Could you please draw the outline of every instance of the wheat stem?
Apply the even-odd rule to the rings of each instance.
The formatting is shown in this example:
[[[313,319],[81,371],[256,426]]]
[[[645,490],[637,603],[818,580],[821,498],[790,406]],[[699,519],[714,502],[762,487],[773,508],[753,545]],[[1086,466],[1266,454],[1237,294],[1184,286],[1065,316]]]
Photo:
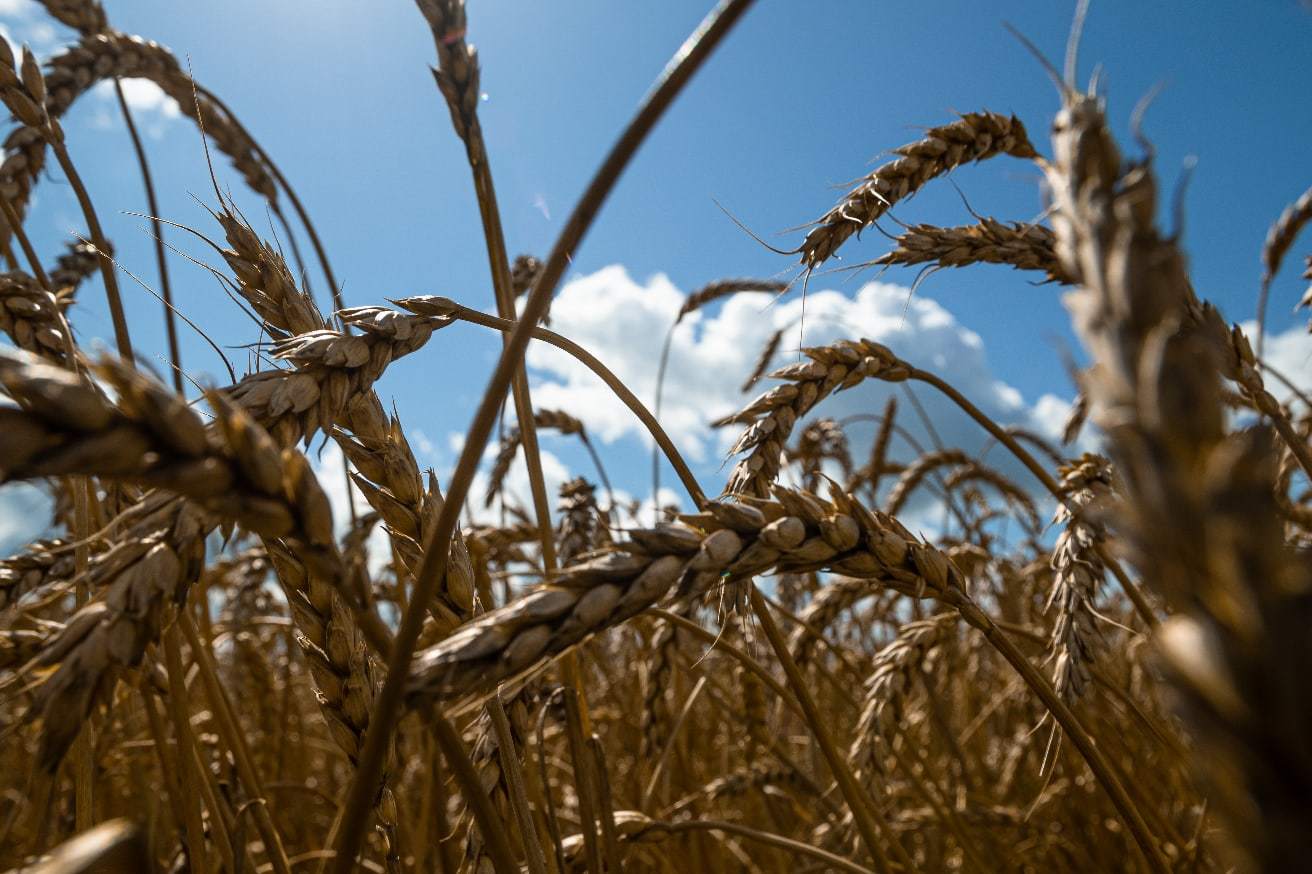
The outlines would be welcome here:
[[[216,725],[223,735],[225,743],[233,755],[239,775],[249,794],[254,800],[254,817],[273,870],[279,874],[287,874],[290,870],[282,841],[269,813],[267,802],[268,796],[254,766],[247,741],[220,680],[212,655],[202,640],[190,614],[182,610],[177,621],[191,649],[194,661],[216,717]]]
[[[854,817],[858,828],[878,871],[884,874],[893,870],[885,854],[881,835],[892,835],[885,824],[879,824],[877,808],[855,779],[832,738],[823,717],[815,703],[805,679],[788,650],[787,644],[774,620],[769,608],[754,585],[749,590],[751,607],[788,679],[792,693],[805,714],[807,722]],[[890,837],[889,842],[895,849],[901,849],[900,844]]]
[[[563,230],[532,290],[520,319],[506,345],[468,433],[450,485],[448,499],[425,545],[424,560],[416,576],[415,598],[403,618],[389,662],[387,676],[376,704],[364,751],[348,797],[344,828],[340,831],[333,874],[347,874],[358,853],[369,802],[380,780],[384,756],[400,713],[404,685],[423,619],[415,604],[427,603],[445,570],[447,545],[454,531],[458,508],[463,502],[514,371],[522,360],[532,329],[542,317],[568,262],[619,176],[666,108],[753,0],[724,0],[681,49],[595,176]]]
[[[510,798],[514,814],[521,833],[528,867],[530,874],[547,874],[546,863],[538,837],[529,805],[521,762],[521,755],[515,743],[505,711],[500,692],[490,702],[487,709],[497,738],[497,756],[510,789]]]
[[[121,81],[116,77],[113,81],[116,97],[136,154],[148,205],[163,304],[172,381],[175,391],[183,393],[182,369],[172,292],[165,251],[163,223],[159,218],[161,214],[146,153],[121,85]]]

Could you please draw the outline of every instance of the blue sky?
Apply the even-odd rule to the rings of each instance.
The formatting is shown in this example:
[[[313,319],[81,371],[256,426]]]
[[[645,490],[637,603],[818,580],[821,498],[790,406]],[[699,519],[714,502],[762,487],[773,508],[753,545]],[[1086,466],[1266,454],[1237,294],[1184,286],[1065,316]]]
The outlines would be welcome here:
[[[1018,114],[1042,151],[1057,95],[1037,64],[1002,26],[1009,21],[1060,62],[1074,5],[1066,2],[804,3],[761,0],[689,88],[637,157],[579,252],[559,302],[558,329],[587,344],[648,399],[647,362],[682,294],[722,276],[787,276],[793,262],[761,247],[728,220],[716,202],[777,246],[792,247],[802,234],[784,231],[819,216],[888,150],[962,111],[985,109]],[[167,44],[234,109],[299,189],[327,245],[348,305],[436,292],[491,309],[491,293],[468,170],[427,68],[433,61],[432,36],[408,0],[191,3],[109,0],[112,25]],[[1312,11],[1295,0],[1253,0],[1241,3],[1095,0],[1082,46],[1082,77],[1100,63],[1119,133],[1141,95],[1162,84],[1146,125],[1168,191],[1189,155],[1199,160],[1188,188],[1185,240],[1198,289],[1235,321],[1251,318],[1260,272],[1258,256],[1269,223],[1312,182],[1312,119],[1303,96],[1312,59]],[[670,54],[707,11],[708,1],[652,3],[471,1],[469,39],[479,47],[486,98],[480,108],[511,251],[544,254],[598,161]],[[924,283],[904,315],[905,292],[890,288],[859,291],[871,273],[818,275],[810,283],[817,306],[838,321],[807,331],[807,344],[869,330],[913,361],[977,388],[985,405],[1016,422],[1051,426],[1071,392],[1061,350],[1075,346],[1058,291],[1001,268],[940,272]],[[771,308],[743,300],[682,328],[667,407],[708,491],[719,491],[723,445],[701,423],[742,399],[735,393],[760,339],[790,318],[791,299]],[[482,329],[457,325],[388,375],[379,389],[422,441],[423,462],[444,470],[480,396],[500,345]],[[152,282],[156,271],[144,222],[125,213],[145,209],[134,161],[112,99],[93,93],[77,104],[66,124],[70,145],[126,267]],[[213,234],[216,228],[192,197],[213,203],[197,132],[144,87],[132,91],[148,142],[165,217]],[[566,363],[534,352],[539,396],[572,410],[610,442],[603,450],[618,486],[641,498],[647,477],[640,438]],[[957,172],[953,178],[976,212],[1027,221],[1043,209],[1033,165],[1005,158]],[[179,306],[223,344],[249,343],[256,333],[204,272],[175,256],[171,263]],[[50,176],[41,183],[30,225],[40,249],[52,255],[81,222],[66,184]],[[72,36],[27,0],[0,0],[0,20],[9,36],[47,55]],[[972,219],[952,185],[939,182],[894,211],[901,221],[966,224]],[[125,288],[135,345],[153,357],[165,348],[157,303],[129,282]],[[1302,325],[1291,308],[1304,289],[1297,273],[1312,240],[1296,247],[1274,292],[1270,325],[1279,332]],[[84,342],[111,334],[100,288],[82,290],[73,322]],[[196,376],[224,372],[212,352],[188,334],[184,362]],[[877,409],[883,387],[871,387],[820,411],[834,416]],[[843,249],[843,266],[879,256],[887,242],[875,231]],[[556,473],[590,470],[572,443],[547,442]],[[1278,346],[1286,369],[1308,369],[1301,333]],[[223,165],[220,172],[261,230],[264,213]],[[170,241],[213,264],[214,253],[174,232]],[[963,425],[949,434],[978,449],[981,440]],[[915,272],[889,271],[881,280],[908,286]]]

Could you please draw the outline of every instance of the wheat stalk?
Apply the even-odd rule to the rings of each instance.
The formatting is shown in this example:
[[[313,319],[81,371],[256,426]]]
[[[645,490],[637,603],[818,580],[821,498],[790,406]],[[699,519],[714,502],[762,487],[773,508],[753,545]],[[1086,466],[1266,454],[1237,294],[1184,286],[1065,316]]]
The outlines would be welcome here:
[[[746,278],[720,280],[709,284],[688,295],[676,315],[675,325],[681,324],[685,317],[721,299],[744,292],[759,293],[780,294],[787,290],[789,283]]]
[[[1224,440],[1219,389],[1223,354],[1210,331],[1188,315],[1195,302],[1179,250],[1154,229],[1155,182],[1149,164],[1124,168],[1098,98],[1068,90],[1054,130],[1054,159],[1045,169],[1053,199],[1052,223],[1062,264],[1081,285],[1067,300],[1077,328],[1096,364],[1085,380],[1098,422],[1107,428],[1125,476],[1141,565],[1147,578],[1177,605],[1192,605],[1191,616],[1174,618],[1160,639],[1180,671],[1181,685],[1194,700],[1220,707],[1200,724],[1225,750],[1232,750],[1243,707],[1240,690],[1270,687],[1232,686],[1230,670],[1248,678],[1290,668],[1287,659],[1265,667],[1235,643],[1248,634],[1229,621],[1234,596],[1249,597],[1248,628],[1275,609],[1286,617],[1300,602],[1280,603],[1269,583],[1290,574],[1273,520],[1277,511],[1251,439]],[[1225,771],[1218,776],[1225,811],[1247,825],[1239,831],[1251,852],[1284,854],[1303,840],[1280,828],[1262,828],[1283,821],[1275,812],[1253,821],[1242,798],[1273,798],[1260,789],[1250,797],[1244,780],[1260,779],[1261,771]],[[1278,697],[1261,702],[1262,725],[1288,724],[1285,703]],[[1167,869],[1155,843],[1135,833],[1138,844],[1157,869]],[[1216,543],[1215,552],[1199,554],[1201,543]],[[1228,495],[1222,504],[1211,500],[1207,493]],[[1258,572],[1253,576],[1233,570],[1241,567]],[[1284,628],[1283,616],[1269,631]]]

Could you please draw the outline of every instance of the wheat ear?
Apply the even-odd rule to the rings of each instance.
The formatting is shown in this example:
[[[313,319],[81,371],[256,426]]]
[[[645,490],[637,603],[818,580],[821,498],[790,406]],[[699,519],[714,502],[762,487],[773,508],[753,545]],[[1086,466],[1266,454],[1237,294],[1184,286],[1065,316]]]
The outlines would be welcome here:
[[[959,166],[1005,154],[1021,158],[1034,158],[1036,154],[1020,121],[1014,117],[985,112],[963,114],[957,121],[929,129],[923,138],[893,150],[896,159],[879,167],[846,195],[842,201],[821,218],[807,235],[800,247],[802,263],[812,269],[829,259],[846,240],[879,219],[897,202],[914,194],[932,179],[944,175]]]

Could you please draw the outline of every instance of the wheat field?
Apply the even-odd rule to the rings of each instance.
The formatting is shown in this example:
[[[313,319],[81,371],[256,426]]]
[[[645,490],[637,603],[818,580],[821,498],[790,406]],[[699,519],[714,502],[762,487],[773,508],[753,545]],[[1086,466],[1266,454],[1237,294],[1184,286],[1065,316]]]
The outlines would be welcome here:
[[[777,331],[745,374],[741,409],[713,423],[736,436],[722,482],[700,482],[660,423],[661,397],[641,398],[590,351],[551,330],[548,307],[574,253],[633,154],[752,2],[724,0],[679,49],[615,142],[548,252],[514,257],[507,247],[479,116],[480,68],[463,0],[418,0],[415,24],[432,30],[436,86],[467,156],[494,289],[476,301],[419,295],[345,308],[323,245],[293,188],[229,106],[151,36],[121,33],[96,0],[40,0],[45,12],[81,37],[44,64],[0,39],[0,98],[13,118],[0,167],[6,270],[0,277],[0,482],[43,482],[54,496],[54,535],[0,562],[0,869],[36,872],[528,872],[1295,871],[1312,850],[1312,569],[1306,548],[1312,525],[1312,403],[1284,405],[1269,391],[1261,345],[1196,294],[1148,152],[1117,143],[1099,90],[1049,67],[1058,98],[1051,118],[965,111],[897,146],[799,235],[785,278],[724,279],[689,295],[675,321],[734,295],[790,295],[898,205],[968,164],[1024,166],[1044,180],[1041,220],[981,216],[969,226],[897,225],[876,265],[1009,265],[1063,299],[1087,358],[1064,445],[993,420],[949,381],[860,336],[783,356]],[[60,119],[92,87],[132,78],[153,81],[203,133],[211,161],[229,162],[272,215],[310,240],[307,263],[335,293],[331,313],[316,304],[297,265],[215,185],[206,203],[212,223],[196,229],[226,290],[261,326],[258,366],[227,384],[192,385],[179,366],[157,374],[133,345],[115,260]],[[652,521],[615,502],[603,455],[576,410],[535,407],[523,357],[530,342],[552,345],[593,371],[647,430],[693,507]],[[400,357],[439,356],[433,334],[460,321],[501,333],[504,344],[449,478],[419,468],[403,418],[373,386]],[[826,416],[826,399],[863,381],[914,385],[955,405],[1042,490],[977,454],[950,446],[910,446],[899,401],[868,411],[877,431],[869,457],[853,457],[844,423]],[[64,253],[37,252],[24,225],[35,192],[54,167],[74,190],[86,235]],[[597,469],[548,495],[537,436],[548,431],[580,441]],[[83,281],[100,276],[114,327],[114,351],[84,349],[72,331]],[[1274,221],[1261,256],[1268,286],[1312,215],[1311,190]],[[335,525],[324,479],[346,477],[372,510]],[[944,533],[926,540],[898,518],[926,494],[945,509]],[[342,449],[345,470],[316,469],[311,446],[326,439]],[[507,471],[524,462],[531,490],[522,507],[507,496]],[[161,283],[173,362],[182,318]],[[365,545],[376,528],[386,533],[386,561],[370,562]],[[474,522],[469,504],[503,505],[499,523]],[[1072,450],[1079,433],[1096,433],[1102,454]],[[156,217],[148,155],[131,129]]]

